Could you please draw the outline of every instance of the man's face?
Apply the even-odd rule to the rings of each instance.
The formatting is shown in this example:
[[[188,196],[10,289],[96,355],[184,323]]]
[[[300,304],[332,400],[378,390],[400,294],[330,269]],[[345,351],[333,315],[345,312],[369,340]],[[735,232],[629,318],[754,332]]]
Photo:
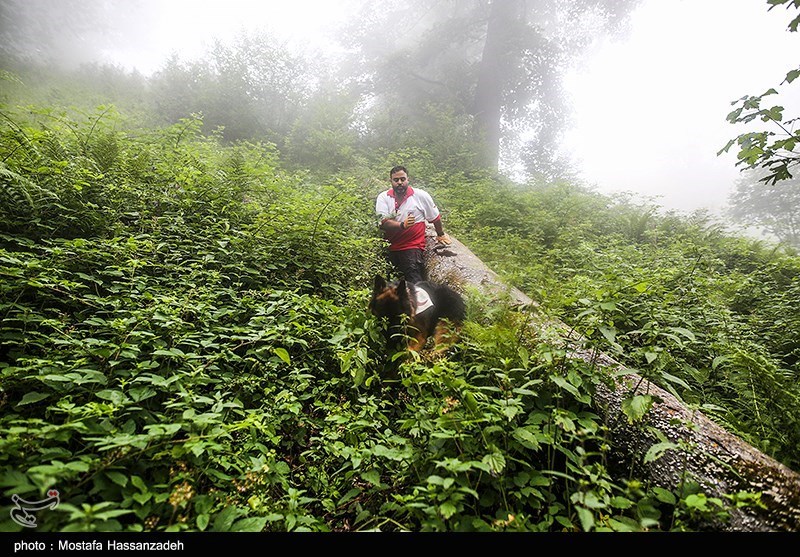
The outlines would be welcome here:
[[[398,172],[391,174],[392,187],[396,195],[402,196],[406,193],[408,185],[408,178],[406,172],[402,171],[398,171]]]

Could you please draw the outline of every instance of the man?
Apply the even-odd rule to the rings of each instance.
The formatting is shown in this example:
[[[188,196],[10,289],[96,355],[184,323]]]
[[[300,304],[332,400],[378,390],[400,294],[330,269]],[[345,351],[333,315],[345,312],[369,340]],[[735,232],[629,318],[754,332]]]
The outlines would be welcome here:
[[[432,223],[437,235],[437,243],[451,245],[451,240],[443,230],[440,213],[431,196],[425,190],[412,188],[409,183],[407,171],[404,166],[395,166],[390,171],[391,188],[379,194],[376,201],[376,213],[380,219],[379,227],[384,231],[384,236],[389,243],[389,259],[406,281],[414,283],[428,279],[423,256],[426,244],[426,221]]]

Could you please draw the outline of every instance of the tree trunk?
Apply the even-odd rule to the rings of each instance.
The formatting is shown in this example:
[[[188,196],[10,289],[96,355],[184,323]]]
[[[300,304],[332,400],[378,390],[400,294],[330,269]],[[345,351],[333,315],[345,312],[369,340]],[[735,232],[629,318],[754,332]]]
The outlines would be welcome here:
[[[509,32],[520,19],[525,19],[525,0],[494,0],[491,6],[484,48],[478,71],[478,78],[473,103],[474,131],[484,148],[483,153],[484,164],[495,169],[498,167],[501,135],[501,123],[504,91],[507,85],[508,68],[517,64],[519,60],[519,53],[515,51]]]
[[[731,519],[725,522],[707,521],[700,526],[700,530],[761,532],[800,531],[800,475],[725,430],[698,411],[689,409],[668,392],[636,375],[628,375],[614,382],[614,389],[599,385],[593,401],[595,409],[608,425],[612,437],[613,459],[642,477],[665,489],[677,490],[685,480],[698,482],[706,496],[720,498],[726,506]],[[535,303],[521,291],[504,285],[501,279],[463,245],[452,237],[452,245],[445,248],[435,247],[435,234],[428,237],[426,259],[430,280],[449,284],[462,292],[465,286],[473,286],[497,300],[509,299],[530,315],[531,319],[536,318]],[[605,355],[584,347],[581,339],[571,338],[565,325],[555,324],[564,329],[564,341],[572,356],[581,358],[611,375],[621,368],[620,364]],[[656,397],[657,401],[641,423],[631,425],[622,411],[622,401],[635,393],[648,393]],[[744,492],[760,493],[766,508],[748,507],[736,508],[726,496]],[[681,450],[669,449],[656,459],[645,463],[644,456],[653,445],[661,442],[652,430],[657,430],[669,441],[681,446]]]

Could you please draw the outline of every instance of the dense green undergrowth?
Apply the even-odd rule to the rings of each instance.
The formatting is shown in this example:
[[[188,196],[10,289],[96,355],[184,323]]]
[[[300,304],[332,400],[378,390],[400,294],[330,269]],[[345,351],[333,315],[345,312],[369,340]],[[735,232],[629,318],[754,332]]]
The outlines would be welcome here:
[[[796,470],[800,468],[800,261],[795,251],[730,233],[706,215],[661,214],[656,207],[636,205],[625,199],[612,199],[570,184],[550,184],[527,189],[478,181],[446,199],[457,220],[471,222],[458,234],[490,266],[541,304],[548,314],[567,323],[599,349],[663,387],[774,458]]]
[[[8,117],[2,132],[0,270],[0,482],[5,496],[36,500],[53,488],[60,492],[58,507],[37,517],[40,531],[419,530],[688,530],[696,518],[719,513],[722,502],[706,498],[689,482],[676,494],[611,471],[606,460],[611,449],[602,421],[590,410],[594,385],[605,378],[580,360],[571,360],[545,330],[533,330],[528,318],[469,293],[470,317],[460,342],[441,358],[396,362],[384,351],[381,324],[365,312],[371,276],[387,270],[371,212],[373,192],[345,178],[326,184],[282,172],[274,148],[267,144],[223,145],[199,134],[195,120],[147,133],[125,128],[109,108],[80,120],[40,112],[29,121]],[[3,530],[22,530],[6,514],[1,523]],[[387,380],[387,367],[400,365],[398,380]]]
[[[441,357],[395,361],[383,348],[382,324],[365,312],[372,277],[387,270],[373,216],[375,182],[338,175],[322,180],[283,171],[276,147],[265,143],[224,144],[200,133],[200,121],[190,118],[163,130],[136,130],[109,106],[83,116],[43,111],[4,115],[0,147],[0,477],[4,496],[34,500],[57,488],[61,504],[36,518],[42,531],[231,531],[683,530],[725,518],[724,505],[757,499],[757,494],[731,494],[729,502],[707,497],[689,480],[674,493],[649,484],[611,465],[612,442],[591,404],[595,386],[609,377],[580,360],[567,357],[558,331],[533,327],[529,316],[468,290],[469,317],[458,343]],[[456,176],[440,169],[424,153],[414,152],[453,232],[513,283],[614,356],[723,420],[730,428],[790,465],[797,464],[797,327],[797,259],[707,230],[701,223],[651,217],[573,186],[555,185],[523,191],[485,178]],[[0,529],[22,531],[5,513]],[[397,380],[386,371],[398,365]]]

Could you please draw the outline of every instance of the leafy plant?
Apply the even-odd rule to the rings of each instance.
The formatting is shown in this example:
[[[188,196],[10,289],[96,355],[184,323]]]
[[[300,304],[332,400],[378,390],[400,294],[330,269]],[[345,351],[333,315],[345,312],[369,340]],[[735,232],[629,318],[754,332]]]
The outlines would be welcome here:
[[[701,218],[686,220],[607,198],[580,186],[561,183],[519,188],[479,173],[447,174],[431,154],[417,148],[376,154],[380,165],[401,155],[418,155],[453,230],[490,265],[537,299],[537,309],[524,310],[468,291],[468,318],[458,343],[434,359],[387,353],[380,323],[366,312],[371,277],[387,270],[373,216],[374,181],[355,176],[289,172],[282,166],[280,149],[267,141],[226,142],[219,133],[203,133],[204,117],[195,114],[163,128],[146,128],[109,104],[94,110],[4,109],[0,148],[0,479],[4,495],[34,499],[56,487],[63,501],[54,512],[43,513],[38,528],[47,531],[630,531],[687,530],[706,519],[722,520],[731,505],[757,504],[757,494],[738,494],[716,501],[688,486],[677,494],[652,486],[609,464],[614,445],[592,405],[596,386],[607,376],[567,350],[563,328],[545,325],[558,317],[594,344],[791,465],[797,462],[796,340],[792,335],[797,258],[728,236]],[[640,421],[653,400],[632,397],[624,406],[632,422]],[[6,516],[0,528],[20,531]],[[659,458],[661,444],[645,457]]]
[[[763,169],[763,177],[758,180],[769,185],[774,185],[781,181],[792,178],[791,168],[800,162],[797,147],[800,140],[800,133],[793,128],[798,118],[784,119],[784,107],[779,105],[763,108],[761,103],[769,96],[779,94],[775,88],[771,88],[760,95],[746,95],[731,103],[736,108],[728,114],[726,119],[732,124],[749,123],[757,119],[771,124],[776,131],[752,131],[743,133],[728,142],[718,153],[728,152],[734,144],[738,145],[737,164],[749,169]],[[766,0],[770,10],[783,4],[787,8],[800,8],[800,4],[795,0]],[[800,67],[788,71],[780,85],[790,84],[800,76]],[[789,32],[796,32],[800,21],[800,16],[796,16],[788,26]]]

